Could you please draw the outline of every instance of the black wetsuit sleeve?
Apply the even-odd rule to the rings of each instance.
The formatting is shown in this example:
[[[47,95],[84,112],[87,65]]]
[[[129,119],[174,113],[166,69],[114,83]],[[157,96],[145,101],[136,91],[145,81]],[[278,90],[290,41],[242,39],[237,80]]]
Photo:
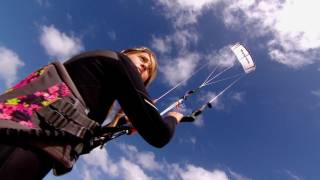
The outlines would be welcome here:
[[[137,130],[142,137],[150,144],[156,147],[162,147],[168,143],[172,137],[174,133],[175,127],[177,122],[174,117],[169,116],[162,118],[159,113],[157,109],[153,104],[148,95],[138,72],[129,59],[122,55],[121,61],[116,61],[118,62],[117,69],[113,72],[117,72],[116,79],[114,83],[114,87],[116,88],[116,97],[120,105],[123,109],[133,125]]]

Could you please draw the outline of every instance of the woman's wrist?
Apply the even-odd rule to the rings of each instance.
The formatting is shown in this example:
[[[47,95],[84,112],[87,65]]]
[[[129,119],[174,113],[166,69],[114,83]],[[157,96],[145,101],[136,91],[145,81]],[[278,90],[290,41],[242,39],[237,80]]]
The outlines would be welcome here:
[[[170,112],[166,115],[174,117],[177,121],[178,124],[183,117],[183,114],[182,114],[178,112],[173,111],[171,112]]]

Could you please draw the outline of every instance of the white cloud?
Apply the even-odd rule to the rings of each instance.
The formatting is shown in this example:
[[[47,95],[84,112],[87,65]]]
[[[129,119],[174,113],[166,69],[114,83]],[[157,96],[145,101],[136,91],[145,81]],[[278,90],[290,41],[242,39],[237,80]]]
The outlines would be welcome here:
[[[170,53],[173,49],[173,47],[177,48],[180,52],[186,51],[191,44],[195,44],[198,42],[199,36],[198,38],[198,33],[193,30],[190,27],[189,29],[177,30],[175,30],[173,34],[167,35],[163,37],[152,37],[151,46],[151,47],[159,52],[159,53],[164,54]]]
[[[229,171],[228,171],[230,175],[231,179],[236,180],[252,180],[252,178],[245,177],[245,176],[235,172],[229,169]]]
[[[244,101],[244,97],[245,93],[243,92],[236,92],[232,94],[231,98],[236,101],[239,102],[243,102]]]
[[[73,17],[70,13],[67,13],[66,16],[69,21],[72,21]]]
[[[294,180],[303,180],[303,178],[296,175],[292,172],[288,170],[284,170],[285,173]]]
[[[157,162],[154,161],[155,155],[151,152],[138,152],[137,147],[123,144],[119,146],[125,154],[127,158],[121,157],[119,161],[114,158],[110,157],[105,148],[101,149],[97,148],[93,150],[90,154],[83,156],[84,164],[83,169],[84,169],[83,173],[83,177],[88,180],[97,179],[101,176],[105,176],[102,173],[114,178],[119,178],[127,180],[146,180],[151,179],[145,172],[144,170],[159,170]]]
[[[289,0],[281,1],[277,0],[261,1],[242,1],[230,0],[225,3],[226,7],[223,12],[224,16],[223,19],[227,26],[239,29],[248,29],[248,35],[254,37],[261,37],[267,35],[271,35],[273,38],[268,41],[266,46],[270,57],[274,60],[281,63],[294,68],[298,68],[310,64],[314,63],[319,52],[320,44],[320,26],[314,22],[314,17],[320,16],[320,11],[318,11],[318,2],[309,0],[305,1],[297,0]]]
[[[197,53],[185,53],[180,56],[181,57],[176,58],[171,61],[166,61],[168,62],[159,68],[160,72],[163,73],[164,81],[173,86],[180,82],[188,77],[194,72],[198,62],[200,59],[200,55]]]
[[[217,2],[217,0],[178,0],[176,1],[178,5],[178,6],[182,8],[183,9],[192,9],[198,11],[200,11],[205,7],[212,3]]]
[[[172,20],[174,22],[173,25],[177,27],[184,27],[187,25],[189,25],[197,23],[197,17],[202,14],[202,10],[214,4],[221,0],[160,0],[155,2],[159,4],[159,5],[163,7],[164,12],[163,13],[167,18]]]
[[[174,163],[172,164],[167,164],[167,170],[166,174],[168,174],[168,179],[174,180],[178,179],[185,180],[195,180],[193,179],[202,180],[229,180],[227,175],[224,171],[216,169],[212,170],[212,171],[204,169],[205,168],[197,166],[190,164],[186,164],[182,166],[178,164]]]
[[[83,180],[93,180],[98,179],[97,177],[101,174],[98,170],[94,170],[90,169],[90,167],[86,165],[84,165],[84,167],[82,171],[81,170],[81,174],[83,178]]]
[[[236,59],[237,60],[235,55],[231,50],[229,46],[225,46],[217,51],[213,51],[213,52],[207,55],[206,54],[206,58],[209,62],[211,66],[218,66],[224,68],[232,66],[236,63]]]
[[[213,11],[215,15],[220,16],[225,25],[237,31],[242,32],[246,30],[248,38],[265,37],[269,37],[264,46],[271,59],[293,68],[299,68],[306,65],[311,64],[316,62],[320,53],[320,26],[313,20],[320,15],[320,11],[318,11],[318,2],[310,0],[305,1],[299,0],[271,0],[267,1],[251,0],[244,1],[232,0],[203,0],[199,1],[195,0],[160,0],[156,2],[163,9],[163,15],[169,19],[176,30],[182,29],[188,29],[198,23],[198,18],[202,15],[204,11]],[[166,43],[166,38],[161,41]]]
[[[126,155],[131,161],[135,162],[143,167],[144,169],[149,170],[161,170],[163,167],[157,162],[156,162],[154,153],[150,152],[145,152],[141,151],[139,152],[137,148],[135,146],[122,144],[121,143],[120,148]]]
[[[0,47],[0,78],[4,80],[5,82],[6,87],[8,87],[12,86],[15,81],[16,83],[17,77],[18,69],[25,65],[23,61],[21,61],[18,55],[13,51],[5,47],[1,46]]]
[[[123,158],[122,158],[120,162],[120,166],[122,170],[122,174],[124,179],[127,180],[148,180],[152,178],[145,174],[145,173],[141,167],[134,163]]]
[[[49,1],[50,0],[36,0],[39,5],[43,7],[50,7],[51,5]]]
[[[187,138],[189,139],[179,138],[179,142],[182,143],[190,143],[194,145],[196,144],[197,140],[197,138],[193,136],[194,137]]]
[[[109,38],[113,41],[115,41],[117,38],[116,32],[114,31],[111,31],[107,32]]]
[[[190,140],[192,144],[195,144],[197,141],[196,137],[191,137]]]
[[[159,66],[159,71],[162,75],[163,81],[171,86],[175,86],[176,84],[190,76],[190,74],[194,71],[197,66],[197,64],[201,57],[199,53],[195,52],[190,52],[188,49],[191,44],[197,43],[198,39],[198,34],[194,31],[190,29],[186,29],[182,30],[175,30],[175,32],[169,35],[162,37],[153,37],[151,43],[151,47],[158,52],[159,52],[158,56],[159,62],[167,62]],[[174,49],[178,49],[178,55],[172,55]]]
[[[311,90],[311,94],[316,95],[314,96],[320,97],[320,90],[313,90],[312,92]]]
[[[199,167],[192,165],[188,165],[186,168],[186,170],[180,174],[183,180],[196,180],[194,179],[201,180],[228,180],[228,178],[225,172],[220,170],[217,170],[209,171],[201,167]]]
[[[99,179],[100,176],[105,177],[104,173],[112,178],[130,180],[147,180],[157,178],[155,179],[187,180],[191,180],[195,179],[200,180],[228,180],[228,177],[225,171],[217,169],[208,170],[200,166],[196,166],[192,164],[186,164],[168,163],[164,158],[161,162],[156,160],[155,156],[152,152],[146,151],[140,151],[133,145],[121,144],[117,147],[125,154],[117,160],[115,157],[110,157],[105,149],[96,149],[91,152],[90,155],[85,155],[83,158],[84,161],[82,177],[88,180]],[[230,170],[228,171],[232,178],[239,178],[235,180],[250,180],[244,176]],[[196,138],[193,137],[190,139],[191,143],[196,143]]]
[[[142,165],[142,167],[148,170],[157,170],[161,169],[161,166],[155,161],[155,157],[154,153],[150,152],[142,152],[135,158],[137,158],[137,162],[141,165]]]
[[[85,163],[86,164],[91,166],[100,168],[103,172],[111,176],[117,176],[119,172],[119,167],[113,161],[109,156],[105,148],[101,149],[100,148],[96,148],[90,152],[90,154],[82,156]]]
[[[167,53],[171,51],[171,47],[170,40],[167,35],[167,37],[163,38],[154,37],[152,38],[151,47],[155,50],[162,54]]]
[[[48,55],[49,55],[53,58],[57,58],[60,60],[64,60],[78,53],[84,49],[84,48],[80,39],[80,38],[76,37],[72,35],[68,36],[65,32],[61,32],[52,25],[50,26],[42,26],[41,31],[40,42],[41,44],[45,49]]]
[[[198,127],[203,127],[204,125],[204,120],[202,115],[199,115],[199,117],[198,115],[196,119],[193,123],[194,125]]]
[[[211,103],[212,107],[213,108],[214,108],[218,110],[222,110],[224,107],[224,106],[220,99],[221,96],[219,97],[216,96],[219,95],[215,92],[209,91],[207,92],[203,95],[201,96],[200,101],[202,101],[202,103],[205,102],[207,102],[214,98],[217,98]]]
[[[85,169],[83,173],[83,179],[86,180],[94,180],[92,177],[92,176],[91,172],[86,169]]]
[[[169,38],[173,40],[173,41],[176,45],[178,48],[185,49],[191,44],[193,44],[197,43],[198,39],[198,34],[194,31],[190,29],[189,30],[185,29],[183,30],[178,30],[170,37]]]

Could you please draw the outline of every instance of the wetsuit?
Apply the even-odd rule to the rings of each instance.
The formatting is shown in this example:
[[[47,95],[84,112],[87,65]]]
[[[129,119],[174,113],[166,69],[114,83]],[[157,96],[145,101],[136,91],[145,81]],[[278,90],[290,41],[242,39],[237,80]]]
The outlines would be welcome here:
[[[157,147],[161,147],[168,143],[174,131],[176,123],[175,118],[171,117],[162,118],[150,99],[148,94],[146,91],[137,69],[127,56],[119,54],[115,57],[101,56],[102,52],[88,52],[75,57],[65,63],[65,66],[69,74],[90,110],[88,117],[102,123],[105,119],[109,109],[115,100],[117,100],[123,109],[133,125],[138,131],[141,136],[150,144]]]
[[[156,147],[161,147],[168,143],[173,135],[176,123],[176,119],[170,116],[162,118],[150,99],[135,65],[130,60],[127,56],[117,53],[105,51],[96,51],[92,52],[83,53],[68,60],[64,65],[68,73],[84,100],[89,111],[87,116],[96,122],[101,123],[106,119],[110,108],[115,100],[117,100],[135,128],[144,139],[150,144]],[[14,148],[0,144],[2,150],[0,150],[0,180],[3,176],[8,179],[4,170],[9,171],[15,170],[19,167],[25,167],[24,171],[21,175],[17,174],[12,178],[34,179],[40,179],[45,176],[50,169],[52,164],[51,158],[35,149],[21,148],[22,147]],[[22,162],[23,157],[28,157],[29,159]],[[35,162],[37,166],[29,166]]]

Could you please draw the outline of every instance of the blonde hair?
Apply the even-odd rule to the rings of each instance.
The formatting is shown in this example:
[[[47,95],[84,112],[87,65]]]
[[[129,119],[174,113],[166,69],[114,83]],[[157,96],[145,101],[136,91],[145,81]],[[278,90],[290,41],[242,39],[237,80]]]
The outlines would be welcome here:
[[[157,72],[157,68],[158,66],[156,57],[154,53],[149,48],[145,47],[139,47],[135,48],[132,48],[126,49],[120,52],[125,55],[132,54],[139,52],[143,52],[148,54],[150,59],[151,67],[150,66],[151,71],[149,72],[150,76],[148,78],[144,83],[144,84],[146,87],[155,79]]]

